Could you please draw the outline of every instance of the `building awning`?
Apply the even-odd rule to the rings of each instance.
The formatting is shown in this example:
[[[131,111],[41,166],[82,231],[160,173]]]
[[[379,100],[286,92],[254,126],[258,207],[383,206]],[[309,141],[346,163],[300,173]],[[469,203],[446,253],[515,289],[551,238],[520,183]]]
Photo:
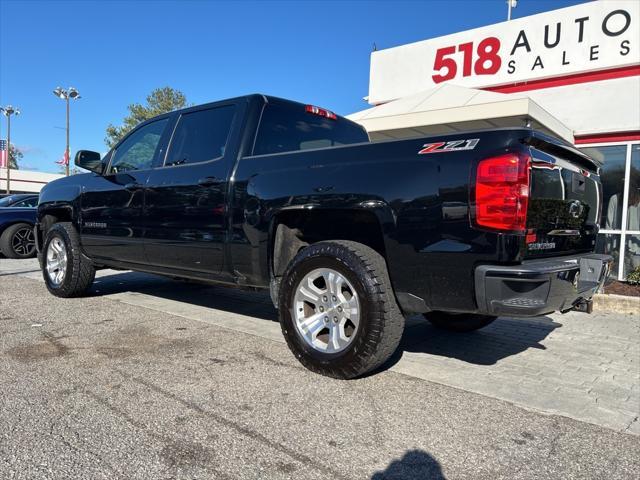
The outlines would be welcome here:
[[[574,140],[572,131],[565,125],[524,94],[506,94],[468,88],[448,84],[444,84],[434,88],[349,115],[348,118],[364,126],[373,140],[397,139],[489,128],[514,127],[530,126],[543,132],[558,136],[573,144]]]

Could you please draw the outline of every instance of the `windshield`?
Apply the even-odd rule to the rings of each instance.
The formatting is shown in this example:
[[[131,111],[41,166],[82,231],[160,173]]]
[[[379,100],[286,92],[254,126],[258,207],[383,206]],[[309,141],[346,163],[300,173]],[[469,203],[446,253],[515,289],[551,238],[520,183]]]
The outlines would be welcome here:
[[[16,201],[17,196],[10,196],[12,195],[0,199],[0,207],[5,207],[9,206]]]
[[[0,199],[0,207],[33,207],[37,206],[38,202],[38,196],[10,195]]]

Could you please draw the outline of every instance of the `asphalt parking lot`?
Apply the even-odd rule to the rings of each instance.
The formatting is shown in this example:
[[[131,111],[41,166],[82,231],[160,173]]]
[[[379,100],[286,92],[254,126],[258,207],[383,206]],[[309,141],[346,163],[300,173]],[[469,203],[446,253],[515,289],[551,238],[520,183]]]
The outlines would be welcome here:
[[[123,272],[102,271],[89,297],[64,301],[47,294],[35,261],[0,260],[0,479],[120,478],[124,479],[261,478],[421,479],[456,478],[637,478],[640,474],[640,345],[640,316],[607,313],[555,315],[528,320],[500,319],[483,331],[460,335],[439,332],[417,318],[410,319],[399,354],[378,373],[353,381],[336,381],[309,373],[297,363],[281,340],[275,311],[264,293],[185,284],[152,276]]]

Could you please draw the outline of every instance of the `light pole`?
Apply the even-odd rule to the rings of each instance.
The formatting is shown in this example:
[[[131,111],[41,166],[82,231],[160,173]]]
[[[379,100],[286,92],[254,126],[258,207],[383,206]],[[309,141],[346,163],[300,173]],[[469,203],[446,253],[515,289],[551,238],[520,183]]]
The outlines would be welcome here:
[[[517,4],[517,0],[507,0],[508,8],[508,16],[507,20],[509,21],[511,20],[512,8],[516,8]]]
[[[0,111],[7,117],[7,161],[6,170],[7,174],[6,183],[6,193],[10,195],[10,180],[11,158],[11,142],[10,135],[11,115],[20,115],[20,110],[9,105],[5,107],[0,107]]]
[[[69,176],[69,163],[70,159],[69,144],[69,123],[70,103],[70,99],[76,100],[81,98],[79,92],[75,88],[71,87],[67,89],[62,89],[61,87],[57,87],[53,91],[54,95],[66,101],[66,139],[65,162],[65,170],[66,176]]]

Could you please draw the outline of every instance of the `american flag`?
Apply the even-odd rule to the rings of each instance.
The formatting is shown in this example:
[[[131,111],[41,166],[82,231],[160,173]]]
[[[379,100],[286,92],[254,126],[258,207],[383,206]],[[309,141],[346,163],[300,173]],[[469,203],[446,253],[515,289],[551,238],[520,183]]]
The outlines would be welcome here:
[[[7,166],[8,162],[7,141],[3,139],[0,139],[0,166],[1,168],[5,168]]]
[[[67,150],[65,150],[65,151],[62,158],[58,161],[54,162],[57,164],[62,165],[68,165],[69,163],[69,155]]]

